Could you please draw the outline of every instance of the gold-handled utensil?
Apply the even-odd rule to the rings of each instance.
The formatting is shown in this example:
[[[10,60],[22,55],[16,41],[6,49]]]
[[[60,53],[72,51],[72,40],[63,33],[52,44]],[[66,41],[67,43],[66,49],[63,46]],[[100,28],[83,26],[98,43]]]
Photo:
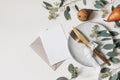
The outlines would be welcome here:
[[[88,46],[89,42],[85,37],[86,36],[82,36],[84,35],[76,28],[73,28],[73,29],[70,34],[71,36],[75,41],[84,43],[88,48],[89,46],[89,44]],[[95,55],[99,57],[102,61],[110,66],[111,65],[108,59],[105,59],[107,58],[96,49],[93,50],[95,51],[93,51]]]

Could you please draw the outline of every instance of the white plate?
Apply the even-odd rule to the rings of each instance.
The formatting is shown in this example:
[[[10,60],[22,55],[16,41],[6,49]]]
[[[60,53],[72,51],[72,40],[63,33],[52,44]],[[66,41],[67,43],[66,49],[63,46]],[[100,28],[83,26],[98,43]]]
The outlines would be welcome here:
[[[93,67],[91,60],[87,59],[85,55],[84,54],[83,50],[85,45],[81,43],[76,42],[71,36],[69,36],[68,43],[68,47],[73,58],[78,62],[84,65],[89,67]],[[98,25],[99,27],[99,31],[103,30],[107,30],[109,32],[104,26],[97,23],[91,22],[85,22],[87,23],[83,23],[77,26],[76,28],[80,30],[89,41],[96,41],[100,43],[105,45],[106,44],[113,44],[113,41],[112,36],[108,37],[112,39],[111,40],[103,41],[101,41],[102,38],[106,38],[104,37],[99,37],[97,40],[90,37],[91,31],[92,31],[92,27],[95,25]],[[106,54],[111,51],[113,51],[113,49],[109,50],[106,50],[102,48],[98,48],[102,54],[103,53],[106,57],[107,58],[109,58]],[[94,59],[100,64],[104,63],[102,62],[104,61],[101,61],[98,57],[94,56]]]

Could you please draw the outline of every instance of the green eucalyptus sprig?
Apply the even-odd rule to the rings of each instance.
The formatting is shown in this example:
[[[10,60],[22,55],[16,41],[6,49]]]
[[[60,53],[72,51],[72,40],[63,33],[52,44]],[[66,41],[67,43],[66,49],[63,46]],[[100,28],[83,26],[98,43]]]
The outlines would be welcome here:
[[[106,77],[109,77],[109,80],[120,80],[120,71],[119,71],[116,73],[112,75],[112,71],[114,71],[114,69],[112,70],[110,68],[105,67],[101,69],[100,73],[101,75],[100,76],[101,78],[106,78]],[[110,77],[109,76],[110,76]]]
[[[96,0],[94,6],[96,8],[101,9],[99,10],[103,12],[102,13],[101,17],[103,18],[107,16],[108,12],[108,11],[105,7],[108,3],[108,1],[106,0]]]
[[[100,72],[100,78],[105,78],[110,76],[111,74],[110,70],[112,69],[105,67],[103,67]]]
[[[99,36],[98,35],[98,30],[99,26],[98,25],[94,25],[92,28],[92,33],[90,35],[91,38]]]
[[[59,6],[58,8],[59,3],[54,3],[54,6],[51,4],[47,2],[43,1],[44,5],[43,7],[47,9],[49,12],[49,14],[48,19],[51,20],[51,19],[55,19],[59,16],[58,11]]]
[[[54,4],[54,6],[51,4],[47,2],[43,1],[44,6],[43,7],[47,9],[49,12],[48,20],[49,19],[50,20],[55,19],[59,16],[59,12],[58,12],[60,8],[64,7],[65,11],[64,9],[64,16],[66,20],[70,20],[71,18],[70,12],[70,8],[69,5],[73,3],[75,3],[82,0],[74,0],[68,3],[66,2],[68,1],[63,0],[59,0],[61,1],[56,3],[58,4]],[[86,5],[87,5],[87,0],[83,0],[83,4]],[[76,8],[78,12],[79,10],[79,9],[77,5],[75,4],[75,10]]]
[[[91,31],[93,33],[89,34],[91,35],[89,36],[93,38],[94,37],[98,38],[96,37],[104,37],[100,40],[103,41],[111,40],[111,37],[114,37],[120,34],[120,33],[119,33],[115,31],[110,31],[104,30],[98,31],[98,27],[100,27],[98,25],[94,25]],[[107,44],[103,45],[103,49],[108,50],[114,49],[113,50],[113,51],[108,52],[106,55],[110,57],[109,59],[112,63],[116,64],[120,62],[120,60],[118,58],[114,58],[119,54],[115,52],[115,49],[118,48],[120,49],[120,39],[114,39],[114,43],[112,44]]]
[[[71,78],[69,79],[63,76],[64,77],[60,77],[55,80],[70,80],[74,78],[78,77],[78,67],[74,67],[74,65],[73,64],[69,64],[68,69],[68,70],[71,74]]]
[[[110,76],[109,80],[120,80],[120,71],[115,74],[111,76]]]
[[[96,0],[94,6],[99,9],[101,9],[105,7],[105,5],[109,2],[105,0]]]

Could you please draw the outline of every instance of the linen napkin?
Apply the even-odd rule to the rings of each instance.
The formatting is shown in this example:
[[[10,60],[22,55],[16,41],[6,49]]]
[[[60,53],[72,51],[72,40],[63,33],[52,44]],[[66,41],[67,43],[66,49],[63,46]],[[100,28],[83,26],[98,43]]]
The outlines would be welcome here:
[[[31,44],[31,48],[47,63],[53,70],[56,70],[64,61],[70,57],[69,51],[67,45],[67,40],[61,26],[60,25],[56,25],[58,26],[47,30],[39,35],[39,37]]]
[[[93,41],[91,43],[90,41],[88,45],[90,46],[89,47],[85,46],[84,50],[84,54],[85,54],[87,59],[91,61],[92,66],[96,69],[100,70],[100,66],[97,62],[93,57],[93,50],[99,45]]]

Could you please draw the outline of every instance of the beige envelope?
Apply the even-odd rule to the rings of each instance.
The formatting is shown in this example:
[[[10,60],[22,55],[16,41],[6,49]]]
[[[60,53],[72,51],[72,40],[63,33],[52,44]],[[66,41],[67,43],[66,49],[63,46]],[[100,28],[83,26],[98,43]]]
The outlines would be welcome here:
[[[40,35],[34,42],[30,45],[33,50],[49,65],[53,70],[56,70],[66,59],[71,57],[69,53],[69,51],[67,47],[67,40],[61,27],[57,27],[53,29],[51,29],[49,30]]]

